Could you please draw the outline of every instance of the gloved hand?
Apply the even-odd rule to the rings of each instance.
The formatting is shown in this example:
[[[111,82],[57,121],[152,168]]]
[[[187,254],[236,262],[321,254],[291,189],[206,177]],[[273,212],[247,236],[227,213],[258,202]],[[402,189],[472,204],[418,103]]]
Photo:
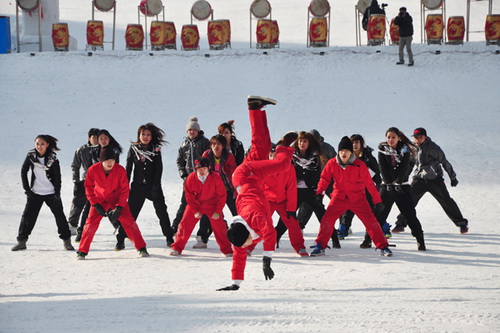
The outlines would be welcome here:
[[[271,267],[271,258],[266,256],[264,256],[263,259],[263,269],[264,275],[266,280],[271,280],[274,276],[274,272]]]
[[[397,184],[395,185],[394,186],[394,190],[399,194],[404,194],[404,191],[401,185]]]
[[[375,212],[375,213],[379,214],[383,211],[385,207],[383,203],[381,202],[376,204],[375,204],[373,208],[373,209]]]
[[[290,219],[291,218],[295,219],[296,221],[297,217],[296,212],[294,211],[287,211],[286,213],[288,218]]]
[[[233,285],[221,288],[215,290],[217,291],[234,291],[239,289],[239,286],[235,284],[231,284]]]
[[[107,215],[111,221],[117,221],[119,218],[121,214],[122,208],[121,206],[117,206],[112,210],[108,211]]]
[[[315,196],[315,200],[318,205],[322,206],[323,204],[323,194],[318,194]]]
[[[104,209],[101,204],[98,203],[93,206],[98,213],[102,216],[105,217],[107,216],[107,212]]]
[[[151,192],[151,198],[154,200],[158,199],[160,196],[161,190],[161,186],[159,185],[153,185]]]
[[[456,187],[458,184],[459,183],[457,179],[455,178],[453,179],[451,179],[451,185],[452,187]]]

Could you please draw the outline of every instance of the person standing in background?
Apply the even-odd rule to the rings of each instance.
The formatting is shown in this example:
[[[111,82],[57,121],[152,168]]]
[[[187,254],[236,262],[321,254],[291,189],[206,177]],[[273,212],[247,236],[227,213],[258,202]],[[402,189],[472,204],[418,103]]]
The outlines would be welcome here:
[[[413,33],[414,31],[413,27],[412,18],[407,11],[406,7],[401,7],[398,16],[394,20],[394,24],[398,26],[399,28],[400,41],[399,42],[399,61],[395,64],[400,65],[405,64],[404,57],[404,47],[406,46],[409,61],[408,66],[413,66],[414,62],[413,55],[411,47]]]

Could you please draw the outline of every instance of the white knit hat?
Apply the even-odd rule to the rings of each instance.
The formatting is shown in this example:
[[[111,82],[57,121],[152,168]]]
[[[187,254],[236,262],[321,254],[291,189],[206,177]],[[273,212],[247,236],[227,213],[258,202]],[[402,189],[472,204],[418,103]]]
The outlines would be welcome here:
[[[200,126],[198,122],[198,118],[195,116],[191,116],[186,126],[186,132],[191,129],[195,129],[199,131],[200,131]]]

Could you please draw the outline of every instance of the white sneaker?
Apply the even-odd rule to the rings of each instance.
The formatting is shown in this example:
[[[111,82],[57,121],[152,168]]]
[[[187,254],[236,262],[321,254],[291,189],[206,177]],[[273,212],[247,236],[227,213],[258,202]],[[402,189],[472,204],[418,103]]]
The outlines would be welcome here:
[[[172,250],[170,253],[171,256],[179,256],[180,254],[180,252],[176,250]]]
[[[206,249],[207,247],[207,243],[204,243],[202,240],[201,236],[196,236],[197,243],[193,245],[193,249]]]

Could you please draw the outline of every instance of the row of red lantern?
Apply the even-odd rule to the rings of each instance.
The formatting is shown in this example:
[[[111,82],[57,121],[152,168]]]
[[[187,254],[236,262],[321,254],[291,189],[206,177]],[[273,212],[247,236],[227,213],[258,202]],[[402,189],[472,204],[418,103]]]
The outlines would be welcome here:
[[[173,22],[154,21],[151,24],[150,37],[153,50],[170,49],[176,49],[176,39],[177,35],[175,26]],[[230,46],[231,32],[229,20],[208,21],[208,41],[211,49],[220,49]],[[256,33],[258,47],[263,48],[273,47],[279,43],[279,27],[276,21],[263,19],[258,21]],[[310,21],[309,32],[309,38],[311,45],[320,46],[326,45],[328,28],[326,18],[315,18]],[[428,41],[440,43],[443,37],[443,19],[441,14],[432,14],[427,16],[425,28]],[[370,16],[367,32],[369,41],[384,41],[386,28],[384,15],[377,14]],[[134,50],[142,50],[144,39],[143,25],[133,24],[128,24],[125,36],[127,49]],[[448,41],[452,43],[462,43],[465,31],[465,22],[462,16],[448,17],[447,31]],[[181,35],[181,41],[184,50],[198,50],[200,37],[197,25],[183,25]],[[104,27],[102,21],[88,21],[87,28],[87,42],[89,46],[103,47],[104,39]],[[67,23],[55,23],[53,27],[52,36],[55,50],[67,50],[69,45],[69,31]],[[496,42],[500,40],[500,15],[488,15],[485,27],[486,40]],[[398,27],[394,25],[394,19],[390,24],[390,36],[393,43],[399,43]]]
[[[425,30],[428,42],[441,44],[443,37],[444,26],[442,14],[429,14],[426,19]],[[383,41],[385,37],[386,26],[385,15],[381,14],[370,15],[367,31],[369,45],[372,40],[375,44],[378,41]],[[463,43],[465,32],[465,21],[463,16],[453,16],[448,18],[447,27],[447,35],[449,43]],[[493,42],[497,43],[500,39],[500,15],[488,15],[486,20],[485,29],[486,42]],[[392,43],[398,43],[400,38],[398,26],[394,25],[394,19],[391,19],[390,28],[389,32]]]

